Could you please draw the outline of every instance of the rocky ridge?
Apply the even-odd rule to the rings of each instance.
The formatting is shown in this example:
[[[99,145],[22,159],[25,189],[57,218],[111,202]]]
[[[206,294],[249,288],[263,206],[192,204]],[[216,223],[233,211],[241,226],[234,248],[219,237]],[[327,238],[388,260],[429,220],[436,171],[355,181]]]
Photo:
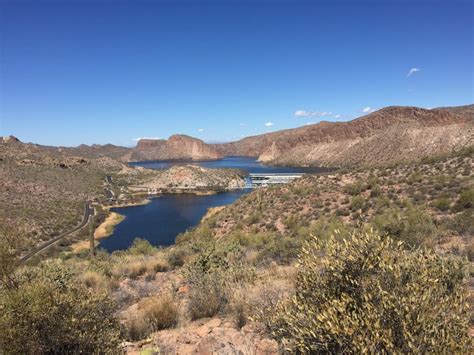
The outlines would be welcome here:
[[[215,145],[223,155],[237,155],[257,157],[261,162],[278,165],[315,165],[335,167],[339,166],[356,165],[374,166],[404,161],[416,160],[429,155],[444,153],[474,144],[474,105],[460,107],[429,110],[415,107],[402,107],[394,106],[385,108],[349,122],[321,122],[317,124],[293,129],[274,132],[258,136],[248,137],[237,142]]]
[[[126,155],[125,159],[129,161],[154,160],[212,160],[224,158],[222,154],[218,152],[216,148],[196,138],[185,135],[173,135],[167,140],[163,140],[141,139],[137,144],[130,154]]]

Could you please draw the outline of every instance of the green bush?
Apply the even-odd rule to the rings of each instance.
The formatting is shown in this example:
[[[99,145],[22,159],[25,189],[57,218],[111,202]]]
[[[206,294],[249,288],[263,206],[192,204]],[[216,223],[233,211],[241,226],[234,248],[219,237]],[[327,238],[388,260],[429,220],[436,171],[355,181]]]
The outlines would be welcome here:
[[[354,196],[357,195],[366,190],[366,185],[361,181],[359,180],[351,184],[347,184],[344,188],[345,192],[349,194]]]
[[[352,210],[355,211],[363,208],[365,204],[365,199],[361,196],[355,196],[353,197],[352,197],[350,205]]]
[[[444,222],[444,224],[447,228],[456,232],[462,236],[469,236],[474,234],[474,219],[471,211],[468,210],[461,213],[455,215],[453,218],[447,219]]]
[[[461,192],[459,200],[459,203],[465,208],[470,208],[474,206],[474,188],[470,188]]]
[[[317,353],[469,353],[471,342],[468,332],[468,307],[466,303],[466,291],[463,284],[464,266],[458,259],[446,258],[425,250],[404,250],[401,244],[370,231],[366,233],[356,232],[342,242],[332,238],[324,245],[315,238],[304,247],[300,260],[301,268],[296,280],[294,295],[278,304],[274,310],[260,313],[257,318],[264,323],[273,336],[292,352]]]
[[[116,310],[114,304],[105,293],[95,293],[84,286],[74,278],[70,270],[59,264],[48,265],[32,271],[22,276],[18,287],[0,290],[0,353],[105,353],[117,351],[119,339],[119,326],[114,314]]]
[[[422,208],[408,204],[407,210],[403,210],[394,207],[384,210],[382,213],[375,216],[372,221],[372,225],[383,235],[388,235],[395,240],[404,242],[406,246],[410,247],[430,244],[437,233],[437,229],[430,215]]]
[[[441,211],[447,211],[450,207],[451,202],[450,199],[442,197],[433,201],[433,203],[434,207],[435,207]]]
[[[225,287],[225,282],[223,274],[217,271],[208,274],[204,274],[198,281],[191,286],[189,297],[188,309],[191,319],[194,320],[214,316],[223,310],[227,305],[229,297]]]
[[[194,260],[185,266],[184,274],[190,286],[188,309],[190,316],[193,320],[212,316],[224,310],[228,303],[231,291],[236,283],[253,281],[255,277],[255,271],[243,261],[244,254],[236,243],[219,245],[212,243],[200,245]]]
[[[167,260],[170,267],[175,268],[180,267],[184,265],[184,260],[186,256],[186,253],[184,249],[180,247],[173,247],[175,248],[171,249],[167,256]]]
[[[129,247],[128,252],[133,255],[151,255],[155,253],[157,249],[156,247],[155,247],[147,240],[139,238],[135,238],[133,242],[132,246]]]

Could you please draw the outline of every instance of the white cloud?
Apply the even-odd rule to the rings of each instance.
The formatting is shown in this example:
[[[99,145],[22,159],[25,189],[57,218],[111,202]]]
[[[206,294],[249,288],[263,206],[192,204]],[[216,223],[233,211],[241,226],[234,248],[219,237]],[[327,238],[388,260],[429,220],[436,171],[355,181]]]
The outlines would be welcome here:
[[[272,122],[266,122],[265,125],[266,127],[270,127],[274,125],[274,123]]]
[[[200,128],[196,131],[201,132],[205,131],[204,130],[203,128]]]
[[[368,113],[372,111],[371,107],[364,107],[366,108],[362,109],[363,114],[364,113]]]
[[[313,112],[309,112],[304,110],[299,110],[295,111],[294,115],[297,117],[305,117],[312,116],[313,114]]]
[[[139,140],[145,139],[154,140],[158,140],[162,138],[159,137],[139,137],[131,139],[136,142],[140,141]]]
[[[418,68],[412,68],[408,71],[407,76],[408,77],[409,77],[416,73],[420,71],[420,69]]]
[[[336,119],[341,117],[342,116],[338,114],[333,117],[336,118]]]
[[[329,116],[333,115],[333,112],[327,111],[320,112],[316,111],[297,110],[296,112],[295,110],[294,116],[299,117],[320,117]]]

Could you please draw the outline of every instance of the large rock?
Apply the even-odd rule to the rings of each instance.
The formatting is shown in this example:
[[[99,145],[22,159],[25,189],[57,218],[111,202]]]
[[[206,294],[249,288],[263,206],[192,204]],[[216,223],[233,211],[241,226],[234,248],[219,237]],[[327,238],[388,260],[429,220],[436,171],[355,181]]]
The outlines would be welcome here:
[[[140,140],[130,156],[130,160],[213,160],[222,158],[223,156],[216,148],[211,145],[207,144],[201,140],[185,135],[173,135],[167,140],[160,140],[144,139]]]

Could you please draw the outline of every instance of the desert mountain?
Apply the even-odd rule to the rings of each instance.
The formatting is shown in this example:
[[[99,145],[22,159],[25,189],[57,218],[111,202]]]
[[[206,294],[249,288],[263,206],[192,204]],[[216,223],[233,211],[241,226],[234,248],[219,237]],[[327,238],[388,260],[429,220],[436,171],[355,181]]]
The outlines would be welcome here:
[[[204,142],[196,138],[185,135],[173,135],[167,140],[158,140],[144,139],[140,140],[135,148],[126,156],[124,158],[129,161],[156,160],[209,160],[222,158],[223,156],[215,147]]]
[[[136,147],[132,148],[125,147],[109,144],[101,145],[95,144],[90,146],[83,144],[76,147],[61,147],[45,146],[20,142],[17,138],[12,136],[0,138],[1,142],[8,143],[11,148],[19,144],[23,148],[19,150],[19,154],[41,154],[46,153],[51,157],[73,157],[77,156],[92,159],[97,158],[106,157],[125,162],[151,160],[209,160],[220,159],[224,156],[214,147],[196,138],[185,135],[173,135],[168,140],[156,139],[143,139],[139,140]]]
[[[373,166],[398,162],[416,160],[429,155],[444,153],[474,144],[474,105],[438,108],[429,110],[415,107],[390,106],[348,122],[321,122],[317,124],[245,138],[236,142],[221,144],[208,144],[196,138],[185,135],[173,135],[167,140],[141,139],[134,148],[129,148],[112,145],[81,145],[77,147],[51,147],[29,144],[27,151],[31,153],[47,150],[50,156],[96,158],[107,157],[124,162],[154,160],[209,160],[220,159],[225,156],[246,156],[258,158],[261,162],[277,165],[310,166],[322,166],[333,167],[355,165]],[[11,145],[19,144],[15,137],[1,138]]]
[[[257,157],[262,162],[279,165],[310,165],[333,166],[362,165],[372,166],[410,160],[415,160],[425,156],[447,152],[474,144],[474,105],[460,107],[442,108],[430,110],[414,107],[388,107],[348,122],[324,122],[294,129],[284,130],[246,138],[236,142],[216,145],[217,149],[224,155],[237,155]]]

